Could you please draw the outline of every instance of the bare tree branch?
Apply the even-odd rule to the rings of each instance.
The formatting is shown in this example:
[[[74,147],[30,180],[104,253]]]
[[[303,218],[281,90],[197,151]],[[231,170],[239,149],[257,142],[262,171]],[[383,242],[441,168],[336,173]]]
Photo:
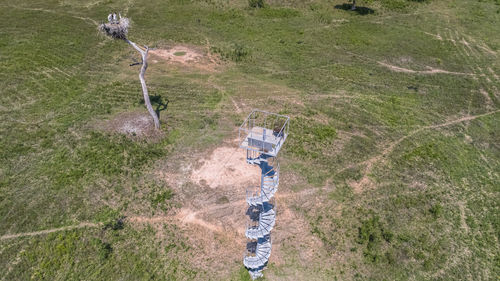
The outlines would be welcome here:
[[[148,111],[152,117],[154,122],[155,129],[159,129],[160,125],[158,116],[151,104],[144,76],[147,68],[147,58],[149,49],[146,45],[143,49],[133,42],[127,39],[127,36],[129,24],[129,19],[120,16],[118,20],[116,14],[108,14],[108,23],[104,23],[99,26],[100,30],[107,35],[115,39],[119,39],[123,40],[129,44],[135,49],[139,52],[142,58],[142,66],[139,74],[139,78],[141,83],[144,100]]]
[[[143,50],[133,42],[127,39],[124,40],[131,45],[141,54],[142,58],[142,65],[139,77],[141,84],[144,98],[147,109],[154,121],[155,128],[158,129],[160,128],[159,119],[151,104],[147,88],[144,77],[147,67],[147,57],[149,49],[146,45],[145,47],[145,51]]]

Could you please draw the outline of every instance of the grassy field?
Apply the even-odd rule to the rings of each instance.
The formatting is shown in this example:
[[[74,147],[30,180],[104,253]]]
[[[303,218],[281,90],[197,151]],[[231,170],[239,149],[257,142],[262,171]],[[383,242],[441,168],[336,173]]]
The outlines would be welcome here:
[[[174,186],[157,174],[183,169],[236,135],[236,129],[253,107],[291,116],[290,137],[280,153],[283,176],[280,192],[297,195],[282,200],[284,213],[305,221],[301,234],[278,240],[279,254],[273,254],[264,278],[274,280],[496,280],[500,275],[500,8],[499,0],[429,0],[425,1],[383,0],[357,4],[362,7],[353,12],[340,0],[268,0],[264,9],[250,8],[246,0],[146,1],[119,0],[93,1],[23,1],[1,0],[0,5],[0,238],[0,280],[249,280],[241,260],[243,251],[222,258],[204,258],[204,252],[216,253],[229,242],[216,235],[211,243],[197,239],[188,227],[168,218],[200,196],[210,197],[211,189],[185,179],[181,187]],[[124,136],[107,130],[103,124],[126,112],[145,112],[137,76],[138,68],[128,66],[138,54],[123,42],[109,40],[97,32],[97,25],[112,11],[121,11],[133,20],[129,39],[156,48],[181,44],[203,50],[221,59],[218,70],[199,70],[166,63],[151,63],[146,77],[152,95],[170,100],[167,110],[161,112],[162,136],[151,140]],[[231,195],[220,193],[216,203],[223,207],[231,202]],[[290,230],[283,223],[274,230],[279,235]],[[148,223],[159,216],[165,220]]]

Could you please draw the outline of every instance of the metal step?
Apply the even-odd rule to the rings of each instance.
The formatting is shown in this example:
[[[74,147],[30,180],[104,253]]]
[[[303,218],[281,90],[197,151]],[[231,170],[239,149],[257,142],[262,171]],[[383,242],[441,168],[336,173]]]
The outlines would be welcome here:
[[[246,199],[247,203],[248,204],[253,206],[260,205],[271,200],[278,189],[277,187],[264,186],[261,190],[260,196],[247,197]]]
[[[271,244],[269,241],[265,241],[267,242],[257,244],[256,253],[255,251],[255,256],[248,256],[244,257],[244,261],[243,262],[245,266],[246,267],[252,269],[257,269],[263,266],[268,262],[271,252]]]
[[[261,212],[259,215],[259,219],[258,226],[256,227],[251,227],[246,230],[245,234],[247,238],[251,239],[255,239],[262,238],[269,234],[273,228],[275,224],[275,214],[274,210],[271,209],[266,212]]]
[[[257,279],[258,278],[263,277],[263,275],[262,270],[250,270],[249,272],[250,276],[252,279],[253,280]]]

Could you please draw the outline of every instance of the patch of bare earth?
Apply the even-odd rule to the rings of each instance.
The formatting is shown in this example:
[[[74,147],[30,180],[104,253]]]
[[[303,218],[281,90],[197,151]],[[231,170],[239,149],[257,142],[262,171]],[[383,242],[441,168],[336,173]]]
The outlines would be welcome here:
[[[198,47],[183,45],[178,45],[168,48],[160,48],[148,51],[153,57],[152,62],[157,63],[161,61],[176,65],[190,67],[208,71],[217,71],[221,67],[222,63],[220,59],[215,55]]]
[[[137,112],[127,112],[116,115],[113,119],[108,121],[104,122],[99,126],[110,132],[122,134],[130,137],[137,138],[150,138],[155,139],[161,137],[161,132],[155,130],[153,120],[151,116],[147,113]]]
[[[206,185],[212,188],[216,188],[222,186],[245,189],[245,187],[252,185],[258,185],[260,182],[260,169],[255,165],[250,165],[246,163],[246,155],[244,150],[234,147],[223,146],[215,149],[207,159],[201,159],[202,164],[200,168],[192,172],[191,176],[191,180],[201,185]]]
[[[194,253],[190,261],[199,268],[209,270],[222,278],[235,271],[242,265],[242,260],[247,240],[244,234],[247,221],[246,213],[248,206],[245,199],[247,186],[256,186],[260,185],[260,169],[254,165],[246,164],[246,151],[237,147],[238,143],[233,140],[226,142],[221,146],[212,150],[203,152],[189,159],[183,158],[178,158],[179,164],[168,162],[169,167],[156,175],[170,185],[182,202],[182,208],[177,209],[170,215],[168,220],[163,217],[158,220],[171,221],[178,225],[188,238],[188,242]],[[291,253],[298,256],[292,258],[305,266],[314,259],[315,255],[322,249],[321,242],[311,234],[310,227],[306,219],[295,211],[293,205],[300,205],[314,195],[310,189],[295,193],[289,191],[287,184],[291,180],[283,179],[276,195],[277,209],[277,223],[272,234],[273,240],[273,251],[269,262],[276,265],[284,264]],[[144,218],[140,221],[158,221],[152,218]],[[289,250],[292,244],[294,250]],[[299,247],[300,251],[296,252]]]

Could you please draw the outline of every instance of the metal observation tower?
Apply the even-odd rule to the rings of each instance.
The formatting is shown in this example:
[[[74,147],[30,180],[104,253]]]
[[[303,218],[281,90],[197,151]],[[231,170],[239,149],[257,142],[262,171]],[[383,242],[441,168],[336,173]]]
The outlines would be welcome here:
[[[261,172],[260,187],[254,186],[247,189],[246,194],[246,201],[249,207],[246,213],[248,217],[247,226],[245,233],[247,239],[246,248],[243,260],[244,265],[248,270],[251,277],[254,279],[264,276],[262,272],[268,262],[271,252],[272,245],[271,238],[271,231],[275,225],[276,211],[276,207],[274,196],[278,189],[279,181],[279,169],[278,154],[288,135],[289,127],[289,117],[259,110],[253,110],[248,116],[239,129],[239,135],[240,147],[246,149],[247,156],[246,160],[248,164],[257,165],[261,168]]]

